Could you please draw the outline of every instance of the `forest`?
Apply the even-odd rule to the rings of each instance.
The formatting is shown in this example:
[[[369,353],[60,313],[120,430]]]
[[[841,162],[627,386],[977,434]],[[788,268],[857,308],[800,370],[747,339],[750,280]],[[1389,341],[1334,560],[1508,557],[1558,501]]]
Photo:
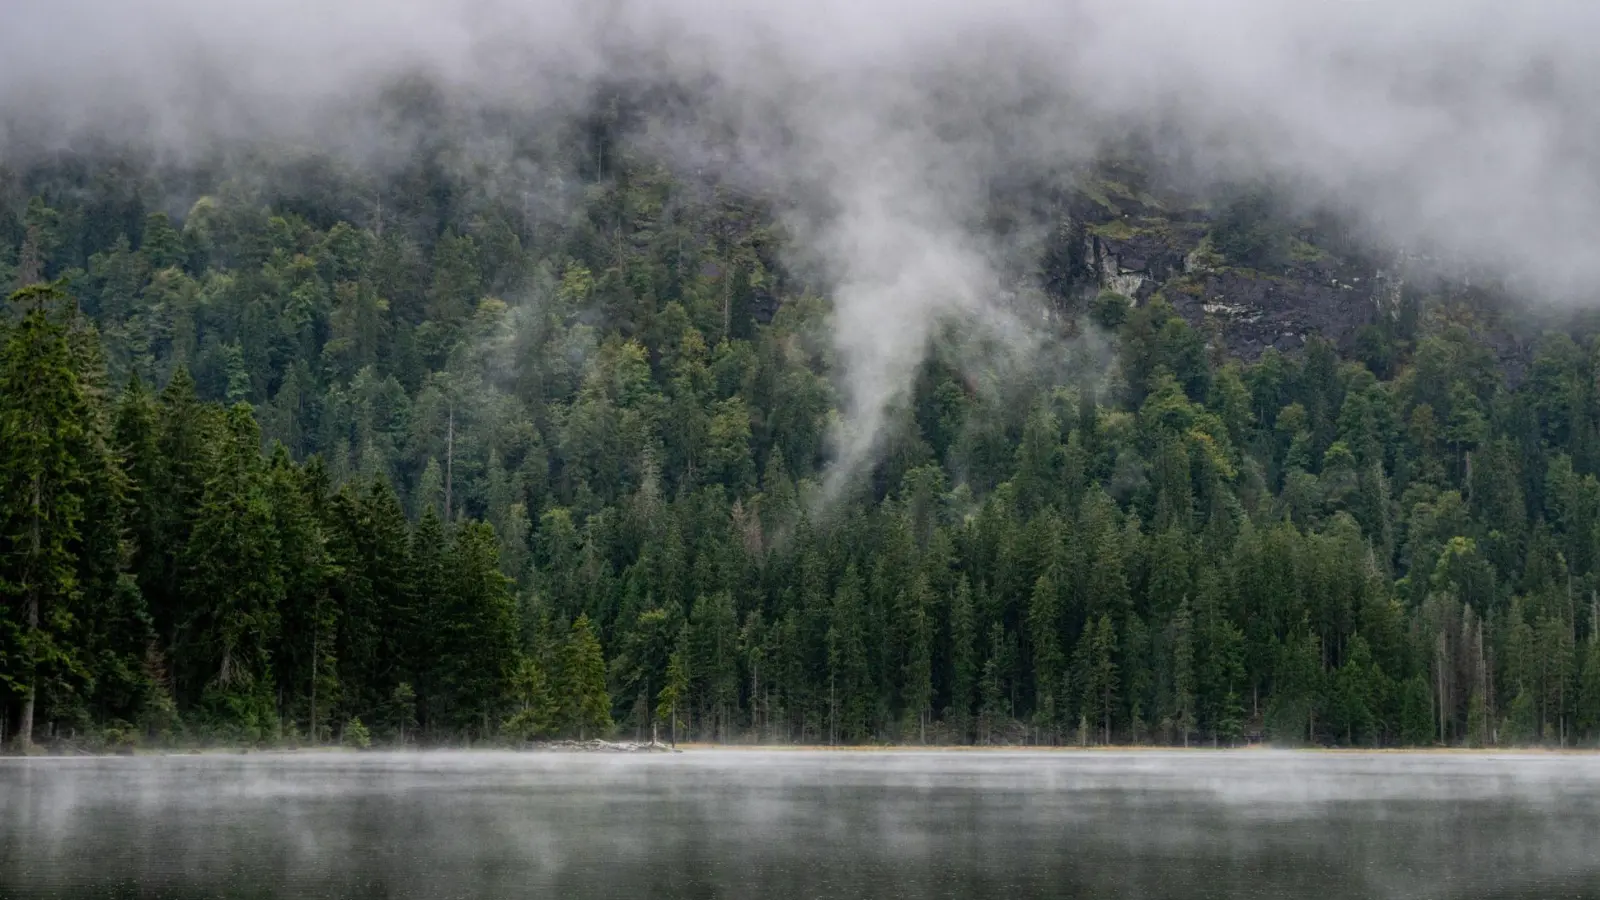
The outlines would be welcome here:
[[[1135,300],[1098,281],[1071,247],[1042,253],[1034,291],[1015,301],[1032,337],[1008,342],[957,322],[939,332],[862,472],[834,468],[834,441],[844,417],[827,291],[787,261],[783,219],[763,197],[665,166],[602,135],[567,147],[574,187],[564,215],[531,215],[529,196],[475,190],[438,146],[379,178],[322,159],[172,172],[148,161],[84,156],[0,171],[0,462],[0,741],[10,747],[489,745],[604,735],[730,743],[1416,746],[1595,745],[1600,732],[1600,345],[1553,329],[1514,372],[1448,292],[1409,291],[1342,347],[1313,336],[1298,350],[1240,358],[1158,292]],[[1301,252],[1318,236],[1224,213],[1208,224],[1215,265],[1268,268],[1262,248]]]

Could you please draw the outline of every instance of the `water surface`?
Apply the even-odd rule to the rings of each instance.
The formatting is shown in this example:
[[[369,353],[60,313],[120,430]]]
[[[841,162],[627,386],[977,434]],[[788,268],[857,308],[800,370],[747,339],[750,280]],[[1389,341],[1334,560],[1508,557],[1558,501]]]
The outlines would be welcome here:
[[[1587,757],[1288,753],[699,752],[667,756],[458,753],[268,755],[0,760],[0,897],[663,898],[1155,898],[1600,898],[1600,759]]]

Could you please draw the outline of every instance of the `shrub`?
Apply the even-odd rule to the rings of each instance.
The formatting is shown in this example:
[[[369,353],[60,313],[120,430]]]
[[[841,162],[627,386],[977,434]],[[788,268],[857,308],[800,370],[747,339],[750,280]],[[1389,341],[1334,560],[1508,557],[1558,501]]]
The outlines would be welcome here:
[[[343,731],[343,745],[359,750],[369,748],[371,744],[371,737],[368,730],[358,717],[350,719],[345,725]]]

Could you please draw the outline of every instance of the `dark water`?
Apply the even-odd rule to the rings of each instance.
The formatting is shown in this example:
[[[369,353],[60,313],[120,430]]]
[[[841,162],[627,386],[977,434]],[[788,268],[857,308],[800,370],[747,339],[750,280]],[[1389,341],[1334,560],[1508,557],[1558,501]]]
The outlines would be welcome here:
[[[692,752],[674,756],[459,754],[246,756],[0,761],[0,897],[721,898],[1318,898],[1600,898],[1600,759],[1271,753],[1119,754]]]

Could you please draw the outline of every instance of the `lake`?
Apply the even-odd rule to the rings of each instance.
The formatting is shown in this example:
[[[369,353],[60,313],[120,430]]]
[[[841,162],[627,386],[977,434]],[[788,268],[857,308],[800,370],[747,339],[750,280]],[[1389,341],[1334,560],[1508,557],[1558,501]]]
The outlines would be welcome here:
[[[0,760],[0,897],[523,898],[1047,898],[1600,898],[1600,757],[1547,755],[1360,754],[1260,751],[1131,753],[692,751],[674,755],[458,753],[266,754],[119,758]]]

